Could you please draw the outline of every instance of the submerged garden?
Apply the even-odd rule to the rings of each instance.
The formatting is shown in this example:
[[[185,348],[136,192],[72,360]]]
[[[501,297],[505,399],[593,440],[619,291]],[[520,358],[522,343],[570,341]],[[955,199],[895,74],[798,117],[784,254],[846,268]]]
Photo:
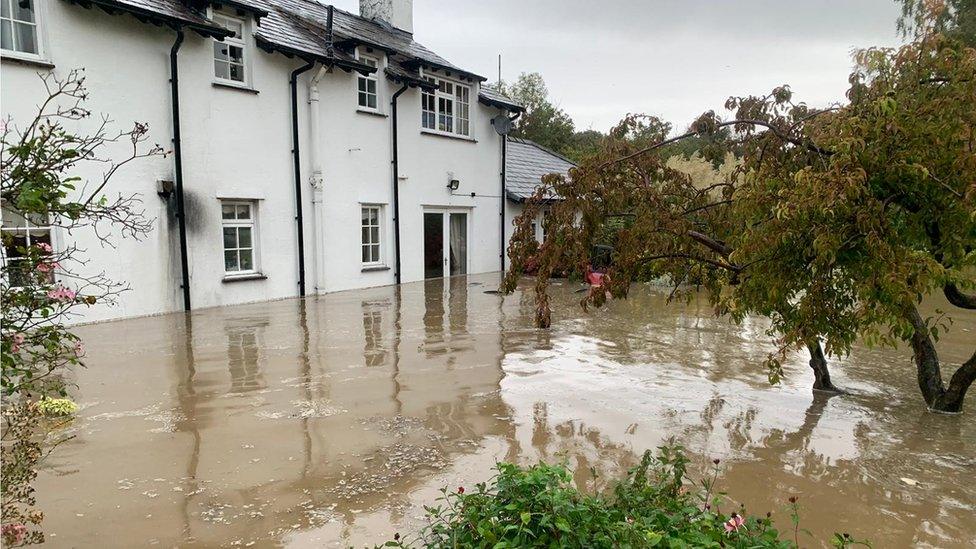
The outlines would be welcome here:
[[[83,251],[4,232],[4,247],[17,253],[2,265],[3,541],[7,547],[43,543],[51,514],[64,543],[91,544],[124,530],[123,540],[229,545],[317,545],[349,538],[357,523],[371,543],[397,547],[792,547],[819,544],[845,547],[889,541],[965,546],[976,539],[970,520],[976,501],[963,473],[972,466],[971,386],[976,378],[972,312],[976,307],[976,61],[969,3],[906,2],[904,47],[858,51],[845,105],[810,108],[785,84],[762,96],[730,97],[726,114],[706,112],[683,133],[655,117],[631,114],[589,150],[568,177],[548,176],[522,216],[508,250],[513,264],[500,284],[509,297],[492,294],[499,277],[469,277],[326,297],[95,326],[71,327],[73,313],[126,291],[126,284],[87,269]],[[114,186],[116,175],[146,156],[166,154],[143,123],[117,131],[106,118],[89,133],[75,133],[76,122],[90,120],[83,71],[45,79],[49,95],[33,121],[6,121],[3,132],[2,195],[5,216],[44,217],[63,229],[94,232],[109,246],[113,238],[138,238],[152,228],[136,197]],[[884,508],[884,525],[853,532],[840,509]],[[80,162],[105,161],[103,181],[80,181],[72,175]],[[546,238],[537,243],[531,223],[543,209]],[[839,409],[845,415],[822,434],[817,423]],[[932,515],[902,528],[899,515],[923,511]],[[123,143],[130,154],[106,161],[102,152]],[[896,488],[910,492],[887,509],[881,500]],[[138,461],[126,455],[122,440],[149,452]],[[816,533],[805,525],[808,511],[816,516]],[[808,481],[809,497],[789,488]],[[690,172],[681,158],[706,168]],[[230,390],[214,389],[228,375]]]

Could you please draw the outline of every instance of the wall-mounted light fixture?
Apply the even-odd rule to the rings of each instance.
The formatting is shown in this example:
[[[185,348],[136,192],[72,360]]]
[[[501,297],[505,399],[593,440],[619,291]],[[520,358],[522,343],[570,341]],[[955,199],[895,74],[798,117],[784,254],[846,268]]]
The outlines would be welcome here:
[[[454,175],[449,173],[449,179],[447,187],[451,192],[459,190],[460,181],[452,176]]]

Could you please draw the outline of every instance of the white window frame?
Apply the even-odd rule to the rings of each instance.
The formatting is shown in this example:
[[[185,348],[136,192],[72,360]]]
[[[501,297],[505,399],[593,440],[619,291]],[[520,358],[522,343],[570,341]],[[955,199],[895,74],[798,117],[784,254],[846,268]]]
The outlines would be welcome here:
[[[469,139],[473,139],[470,120],[471,116],[471,100],[473,89],[471,85],[463,84],[453,80],[427,75],[423,78],[437,87],[432,91],[421,89],[421,131]],[[449,101],[450,107],[445,109]]]
[[[380,106],[379,81],[375,73],[364,75],[357,73],[356,85],[357,109],[372,112],[380,112]],[[374,55],[361,54],[357,51],[357,60],[363,63],[371,66],[379,70],[380,64],[380,59]],[[372,94],[374,97],[375,106],[372,107],[368,106],[368,98],[370,94],[368,90],[369,83],[372,83],[374,90]],[[360,101],[365,94],[367,100],[367,104],[363,105]],[[365,92],[361,87],[365,85]]]
[[[241,37],[224,37],[223,41],[212,39],[214,49],[212,53],[213,73],[214,81],[221,84],[239,87],[249,88],[251,84],[250,53],[247,42],[247,22],[245,18],[237,17],[217,12],[213,12],[212,19],[218,24],[229,29],[234,25],[239,25],[241,30]],[[226,44],[233,47],[241,48],[242,61],[240,65],[243,72],[242,80],[218,76],[216,63],[226,63],[228,67],[228,75],[230,75],[230,66],[238,64],[227,60],[217,59],[216,48],[222,44]]]
[[[257,208],[257,201],[245,200],[220,200],[221,240],[221,262],[225,276],[230,277],[245,275],[260,274],[259,249],[259,232]],[[250,228],[251,241],[249,247],[241,247],[239,228]],[[244,250],[251,250],[251,269],[241,269],[240,252]],[[228,228],[235,228],[235,247],[228,248],[223,230]],[[237,254],[237,270],[231,270],[227,268],[226,255],[230,250]],[[234,207],[234,219],[224,219],[224,208],[229,206]],[[240,218],[238,212],[240,207],[249,207],[249,218],[245,219]]]
[[[18,24],[29,24],[33,26],[34,30],[34,35],[35,47],[37,51],[32,53],[15,49],[8,49],[4,48],[0,49],[0,53],[3,57],[31,61],[47,62],[46,57],[47,48],[45,28],[44,23],[46,19],[46,14],[42,13],[46,7],[46,1],[30,0],[34,18],[34,22],[28,22],[12,19],[13,11],[13,4],[20,0],[0,0],[0,3],[6,4],[10,10],[10,18],[0,17],[2,21],[9,24],[12,32],[15,20]]]
[[[374,267],[385,266],[385,261],[384,206],[380,204],[361,203],[360,206],[360,254],[361,263],[363,267]],[[363,255],[367,247],[375,248],[376,257],[372,257],[372,251],[369,252],[369,258],[365,258]],[[367,210],[375,212],[375,224],[371,223],[372,217],[366,217],[365,214]],[[376,240],[371,239],[375,228]]]
[[[34,245],[32,232],[46,232],[49,245],[56,250],[57,246],[54,227],[51,223],[49,217],[44,225],[37,225],[32,223],[29,215],[24,215],[14,209],[3,205],[2,208],[8,210],[22,218],[24,221],[24,225],[15,227],[9,227],[4,224],[0,217],[0,239],[4,233],[21,234],[25,235],[25,246],[28,247]],[[8,262],[13,263],[22,259],[12,257],[8,258],[5,247],[0,246],[0,260],[4,265],[9,267]],[[55,281],[55,273],[53,271],[49,273],[51,283]],[[15,285],[11,284],[12,287],[21,287]],[[8,268],[8,275],[11,270]]]

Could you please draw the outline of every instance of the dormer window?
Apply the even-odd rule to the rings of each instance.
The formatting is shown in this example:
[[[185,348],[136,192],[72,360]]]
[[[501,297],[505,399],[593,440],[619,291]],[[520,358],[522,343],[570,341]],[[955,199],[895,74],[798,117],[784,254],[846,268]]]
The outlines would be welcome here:
[[[470,87],[450,81],[427,76],[425,80],[437,87],[433,90],[422,90],[422,128],[437,132],[465,136],[470,136]]]
[[[243,85],[247,84],[246,58],[245,60],[246,49],[244,28],[245,24],[244,20],[219,14],[214,14],[213,18],[216,23],[235,33],[231,36],[227,37],[222,41],[213,40],[214,56],[214,73],[217,81]]]
[[[378,82],[376,77],[376,73],[371,73],[367,75],[358,75],[358,104],[359,108],[373,111],[378,110],[378,101],[377,86]],[[359,59],[361,63],[374,68],[378,68],[378,61],[376,58],[360,54]]]
[[[36,56],[40,53],[39,47],[37,17],[35,7],[35,0],[0,0],[0,46],[3,50]]]

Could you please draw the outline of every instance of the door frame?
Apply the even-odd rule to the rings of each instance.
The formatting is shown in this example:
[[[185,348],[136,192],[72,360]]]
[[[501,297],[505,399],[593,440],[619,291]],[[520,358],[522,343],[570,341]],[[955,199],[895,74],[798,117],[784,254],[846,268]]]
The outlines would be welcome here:
[[[448,278],[452,276],[464,276],[462,275],[450,275],[450,214],[455,213],[462,213],[466,215],[465,222],[466,235],[465,258],[465,274],[470,274],[471,270],[471,263],[472,221],[473,207],[427,206],[422,206],[422,220],[423,215],[429,213],[442,215],[443,231],[442,261],[443,269],[443,276],[440,278]],[[425,230],[422,223],[422,231]],[[427,235],[422,235],[425,239]]]

